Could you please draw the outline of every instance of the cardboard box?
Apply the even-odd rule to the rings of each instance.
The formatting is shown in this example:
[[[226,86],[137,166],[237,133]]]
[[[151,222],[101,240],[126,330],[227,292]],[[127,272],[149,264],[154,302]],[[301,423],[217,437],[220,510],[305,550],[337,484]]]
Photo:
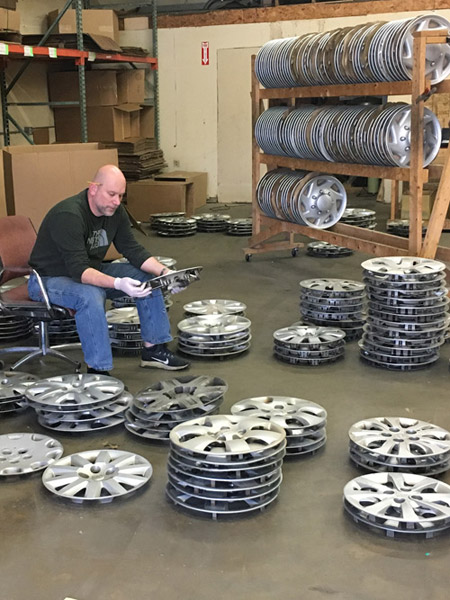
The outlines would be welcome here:
[[[436,194],[436,190],[423,190],[422,209],[422,217],[427,220],[430,217]],[[401,200],[401,219],[409,219],[410,194],[403,194]]]
[[[135,219],[142,221],[148,221],[151,214],[162,212],[172,212],[185,211],[187,216],[192,216],[196,208],[206,203],[206,193],[207,173],[178,171],[153,178],[130,183],[127,189],[127,205],[128,209]]]
[[[5,9],[6,8],[0,8],[0,30],[5,30],[9,31],[20,32],[20,14],[18,11]]]
[[[122,20],[123,26],[123,30],[131,30],[135,31],[138,30],[144,30],[149,29],[150,25],[149,18],[145,16],[137,16],[135,17],[124,17]]]
[[[50,133],[51,127],[33,127],[32,132],[33,140],[34,144],[42,145],[46,145],[50,144]]]
[[[18,0],[0,0],[0,7],[3,8],[14,10],[16,9],[17,1]]]
[[[84,33],[95,35],[105,36],[113,39],[117,43],[119,43],[119,31],[118,18],[113,10],[102,10],[89,9],[82,11],[83,29]],[[63,34],[71,34],[76,33],[76,11],[70,8],[64,15],[56,27],[52,32]],[[48,13],[48,26],[50,26],[59,14],[58,10]]]
[[[88,140],[95,142],[113,142],[122,141],[126,138],[139,136],[140,124],[140,105],[127,104],[118,106],[87,107]],[[81,142],[81,121],[79,107],[74,108],[54,108],[55,134],[57,143]]]
[[[3,156],[6,200],[8,215],[19,214],[29,216],[36,228],[38,228],[49,209],[62,199],[72,196],[87,187],[87,182],[94,177],[96,170],[104,164],[113,164],[118,165],[117,149],[99,149],[98,143],[81,144],[30,146],[32,145],[7,147],[3,151]]]
[[[106,70],[86,71],[86,100],[87,106],[111,106],[128,103],[141,104],[145,98],[145,71],[141,69],[120,71]],[[52,72],[48,73],[49,96],[51,102],[79,102],[79,80],[77,71],[68,71],[66,72]]]
[[[192,184],[193,192],[193,206],[194,210],[199,207],[204,205],[206,203],[207,195],[207,172],[174,171],[173,172],[165,173],[155,176],[155,181],[163,181],[177,183]]]
[[[155,138],[155,129],[154,106],[142,106],[142,109],[140,113],[140,137],[145,138]]]
[[[127,187],[127,207],[132,216],[139,221],[148,221],[151,214],[162,212],[176,212],[183,211],[189,214],[193,213],[193,209],[187,210],[187,185],[182,183],[164,182],[159,182],[152,179],[147,179],[129,183]]]

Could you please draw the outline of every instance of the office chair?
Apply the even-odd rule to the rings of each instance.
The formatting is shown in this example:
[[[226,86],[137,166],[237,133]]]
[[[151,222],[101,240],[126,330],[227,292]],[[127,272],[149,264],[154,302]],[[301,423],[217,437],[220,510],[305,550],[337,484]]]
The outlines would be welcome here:
[[[49,346],[48,323],[56,319],[74,315],[73,311],[50,303],[41,278],[37,272],[29,266],[28,261],[36,239],[36,232],[29,218],[17,215],[0,218],[0,286],[9,281],[33,273],[38,280],[43,298],[43,302],[30,300],[26,282],[6,291],[0,293],[0,314],[7,315],[28,317],[39,325],[39,346],[29,347],[19,346],[0,348],[0,354],[23,352],[28,352],[9,369],[14,370],[35,358],[49,356],[61,359],[71,364],[78,371],[82,365],[78,362]]]

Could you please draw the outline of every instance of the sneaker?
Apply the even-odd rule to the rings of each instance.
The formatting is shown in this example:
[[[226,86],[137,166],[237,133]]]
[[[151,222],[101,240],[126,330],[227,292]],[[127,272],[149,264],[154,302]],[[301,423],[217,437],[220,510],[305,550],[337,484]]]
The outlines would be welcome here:
[[[103,370],[99,370],[89,367],[87,369],[87,374],[96,374],[106,376],[110,376],[110,375],[109,371]]]
[[[179,370],[184,369],[190,366],[189,362],[177,356],[169,350],[165,344],[159,344],[151,347],[150,348],[144,347],[142,351],[140,366],[145,368],[152,367],[168,370]]]

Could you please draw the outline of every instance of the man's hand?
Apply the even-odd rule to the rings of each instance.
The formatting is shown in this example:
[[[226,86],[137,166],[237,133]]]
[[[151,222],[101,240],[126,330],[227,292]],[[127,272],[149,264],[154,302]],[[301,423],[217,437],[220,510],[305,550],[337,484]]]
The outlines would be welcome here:
[[[151,292],[151,287],[145,288],[145,283],[142,283],[138,280],[127,277],[119,278],[118,276],[114,281],[114,288],[123,292],[131,297],[142,298],[148,296]]]

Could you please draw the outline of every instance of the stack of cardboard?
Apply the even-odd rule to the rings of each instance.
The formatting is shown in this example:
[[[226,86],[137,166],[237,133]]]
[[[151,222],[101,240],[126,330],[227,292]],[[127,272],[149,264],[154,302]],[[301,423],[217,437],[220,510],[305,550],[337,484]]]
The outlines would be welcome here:
[[[119,166],[128,180],[139,180],[148,178],[152,175],[160,172],[163,167],[167,166],[164,160],[163,154],[161,150],[157,148],[156,141],[152,138],[145,138],[138,137],[134,138],[129,138],[124,141],[111,144],[104,144],[108,147],[114,147],[118,149],[119,162]]]

